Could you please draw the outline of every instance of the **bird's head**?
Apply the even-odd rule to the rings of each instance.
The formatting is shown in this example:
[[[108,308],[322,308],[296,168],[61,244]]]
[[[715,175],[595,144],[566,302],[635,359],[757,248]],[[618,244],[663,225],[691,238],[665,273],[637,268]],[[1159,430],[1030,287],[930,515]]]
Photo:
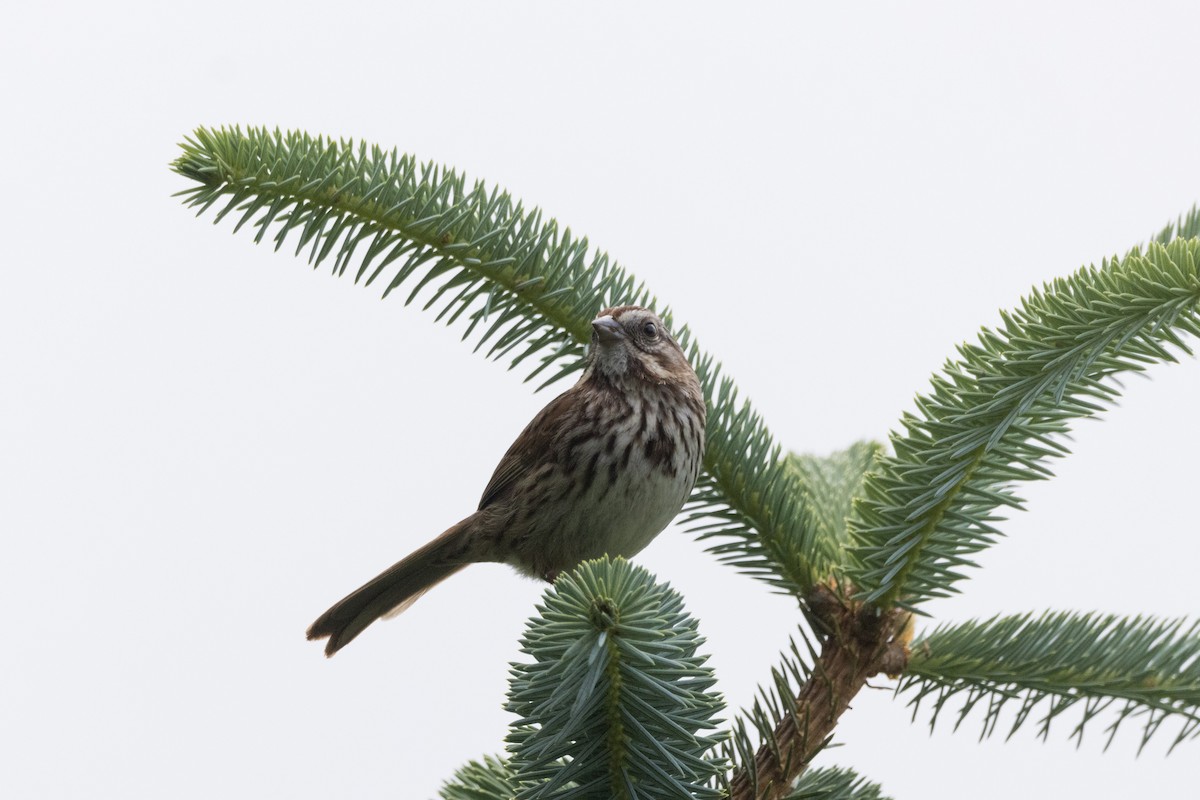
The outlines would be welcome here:
[[[589,372],[595,372],[610,380],[636,379],[658,384],[673,384],[696,381],[695,374],[682,351],[659,317],[648,309],[636,306],[622,306],[603,310],[592,323],[593,332],[589,349]]]

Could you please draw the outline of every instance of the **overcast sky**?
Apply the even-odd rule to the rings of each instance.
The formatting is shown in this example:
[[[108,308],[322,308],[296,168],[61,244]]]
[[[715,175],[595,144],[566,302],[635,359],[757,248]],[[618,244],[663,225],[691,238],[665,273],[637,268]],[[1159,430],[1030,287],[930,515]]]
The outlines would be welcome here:
[[[539,394],[398,297],[389,300],[193,216],[169,196],[188,185],[166,167],[196,125],[261,124],[364,139],[458,167],[544,209],[618,258],[685,319],[791,450],[821,452],[886,434],[944,358],[1034,284],[1127,249],[1200,200],[1200,105],[1195,100],[1200,9],[1195,3],[855,4],[818,12],[787,4],[214,3],[29,3],[8,10],[0,35],[4,231],[0,282],[0,603],[8,611],[7,646],[0,663],[0,795],[17,798],[427,798],[463,761],[502,749],[507,665],[542,587],[494,564],[472,567],[328,661],[303,630],[332,602],[472,510],[500,454],[555,390]],[[1130,381],[1120,409],[1081,426],[1056,480],[1022,489],[1029,502],[957,597],[927,607],[939,621],[1047,608],[1194,616],[1198,543],[1195,506],[1200,363],[1192,358]],[[1163,756],[1171,731],[1137,759],[1135,727],[1102,754],[1102,723],[1075,749],[1068,716],[1043,745],[1031,729],[978,743],[979,717],[931,735],[885,690],[861,694],[820,763],[853,766],[897,799],[1179,796],[1200,777],[1200,741]],[[797,621],[794,604],[713,561],[690,536],[671,528],[637,559],[684,594],[732,706],[748,703]]]

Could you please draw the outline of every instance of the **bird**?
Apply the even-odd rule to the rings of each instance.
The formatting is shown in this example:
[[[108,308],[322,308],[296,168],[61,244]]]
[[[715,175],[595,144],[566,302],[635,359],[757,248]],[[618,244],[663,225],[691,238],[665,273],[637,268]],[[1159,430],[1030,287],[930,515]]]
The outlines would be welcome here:
[[[591,323],[591,336],[580,380],[545,406],[521,432],[500,461],[482,495],[478,509],[332,606],[307,629],[308,640],[326,639],[325,654],[331,657],[379,618],[397,615],[438,583],[474,562],[502,562],[531,577],[553,583],[558,575],[584,561],[605,556],[629,558],[638,553],[673,520],[687,500],[701,468],[705,444],[706,406],[700,381],[678,343],[654,311],[634,304],[604,309]]]
[[[628,558],[642,551],[681,510],[701,470],[707,416],[701,384],[679,344],[654,312],[640,306],[607,307],[592,322],[592,334],[580,379],[533,417],[498,464],[474,512],[336,603],[308,627],[307,639],[326,639],[325,656],[335,655],[377,619],[400,614],[429,590],[467,565],[488,561],[509,564],[524,575],[552,583],[563,572],[587,560],[606,556]]]

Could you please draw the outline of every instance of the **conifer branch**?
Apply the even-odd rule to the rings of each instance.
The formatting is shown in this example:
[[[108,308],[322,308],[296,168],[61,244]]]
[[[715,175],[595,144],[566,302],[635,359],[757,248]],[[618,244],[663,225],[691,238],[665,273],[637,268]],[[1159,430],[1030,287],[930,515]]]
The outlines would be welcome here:
[[[818,579],[823,580],[831,576],[834,568],[845,566],[846,550],[852,543],[848,529],[848,523],[853,512],[853,501],[860,491],[866,475],[876,460],[884,454],[884,446],[874,441],[859,441],[844,450],[823,457],[810,454],[789,454],[787,462],[798,474],[814,530],[813,538],[819,544],[824,568]]]
[[[1171,748],[1200,733],[1200,622],[1189,625],[1183,620],[1162,621],[1151,618],[1058,612],[1008,616],[939,627],[915,641],[909,666],[896,691],[910,695],[915,717],[926,700],[931,704],[930,727],[934,726],[949,703],[957,699],[961,705],[953,723],[956,730],[974,709],[983,709],[981,738],[994,735],[1004,709],[1016,708],[1008,738],[1039,713],[1038,735],[1048,737],[1052,722],[1074,708],[1080,717],[1071,734],[1080,744],[1086,727],[1105,710],[1110,711],[1106,749],[1124,722],[1137,719],[1143,726],[1139,752],[1166,721],[1176,720],[1180,724]]]
[[[978,343],[960,346],[958,357],[934,377],[932,393],[917,398],[918,412],[902,418],[903,432],[892,435],[893,455],[878,459],[865,481],[851,523],[855,564],[849,573],[869,601],[885,606],[899,603],[907,607],[952,593],[973,553],[990,545],[997,536],[997,509],[1022,507],[1012,490],[1013,482],[1043,479],[1052,474],[1044,462],[1067,452],[1062,440],[1072,420],[1097,414],[1119,393],[1111,379],[1122,372],[1141,371],[1149,364],[1176,360],[1171,348],[1190,354],[1183,334],[1200,335],[1200,241],[1176,239],[1165,247],[1159,244],[1078,272],[1033,292],[1017,310],[1004,314],[1004,327],[981,332]]]
[[[695,620],[684,612],[681,597],[667,585],[657,584],[648,572],[621,559],[589,561],[556,579],[522,639],[522,650],[534,660],[513,665],[507,709],[518,715],[509,739],[510,767],[518,787],[517,800],[579,797],[716,799],[719,795],[707,785],[722,764],[703,757],[719,740],[700,732],[713,729],[724,702],[711,689],[715,679],[697,650],[701,642]]]
[[[786,800],[889,800],[882,792],[881,788],[878,784],[871,782],[849,769],[836,767],[809,770],[802,776]]]
[[[713,360],[660,308],[700,376],[709,409],[705,471],[688,506],[689,520],[723,560],[798,598],[824,641],[804,654],[796,644],[749,717],[760,743],[752,744],[743,719],[725,751],[737,766],[725,787],[735,800],[821,798],[875,800],[879,789],[840,771],[806,771],[852,699],[871,675],[906,673],[901,690],[935,698],[935,715],[952,696],[966,696],[964,714],[987,698],[986,733],[1005,702],[1021,702],[1017,725],[1045,703],[1043,727],[1071,706],[1084,709],[1076,734],[1107,704],[1122,703],[1109,738],[1124,719],[1144,714],[1143,745],[1168,717],[1182,722],[1176,743],[1197,734],[1197,629],[1152,620],[1062,616],[1014,617],[939,629],[924,639],[910,664],[911,608],[954,591],[971,554],[991,544],[1000,507],[1021,507],[1011,486],[1050,475],[1045,462],[1066,452],[1062,439],[1071,421],[1094,414],[1116,395],[1112,377],[1188,352],[1185,334],[1200,335],[1200,215],[1195,208],[1144,248],[1047,285],[949,362],[892,439],[892,455],[866,444],[824,459],[784,455],[761,420]],[[293,133],[198,129],[171,167],[196,184],[179,194],[201,213],[216,207],[215,222],[231,214],[279,247],[290,239],[310,260],[389,294],[402,286],[481,347],[548,386],[579,369],[594,315],[603,307],[630,303],[656,307],[655,298],[602,252],[496,189],[392,151]],[[509,707],[521,717],[510,738],[510,762],[487,759],[467,765],[443,791],[445,800],[486,800],[510,790],[521,798],[564,796],[632,797],[637,796],[713,796],[722,759],[703,757],[720,701],[696,648],[700,638],[675,593],[620,561],[589,563],[557,581],[523,643],[535,663],[515,666]]]
[[[470,185],[460,173],[392,151],[300,133],[236,128],[199,128],[185,142],[171,168],[195,184],[178,194],[200,214],[215,208],[214,223],[235,214],[234,232],[249,224],[260,242],[269,236],[278,250],[290,238],[315,268],[329,262],[336,276],[351,272],[356,283],[384,285],[383,296],[411,284],[406,304],[424,296],[424,309],[438,309],[437,319],[465,325],[463,339],[474,338],[492,359],[507,358],[547,386],[579,370],[595,316],[604,307],[627,304],[657,307],[657,300],[620,266],[541,212],[513,202],[508,194],[479,182]],[[712,517],[705,535],[760,542],[781,561],[757,561],[747,570],[800,597],[814,586],[816,572],[808,560],[813,544],[797,477],[783,466],[781,451],[758,414],[744,401],[714,359],[701,351],[686,327],[674,327],[669,308],[659,309],[701,378],[709,410],[705,471],[691,503],[691,520]],[[724,560],[739,563],[739,555],[714,547]]]
[[[455,772],[454,777],[443,785],[439,793],[440,800],[512,800],[516,792],[516,782],[511,770],[503,759],[486,755],[482,760],[469,762]]]
[[[870,677],[882,673],[893,675],[903,672],[907,662],[911,615],[896,607],[882,613],[854,598],[853,588],[832,583],[820,587],[808,598],[811,615],[826,632],[821,650],[798,693],[775,716],[773,729],[767,731],[753,758],[742,758],[730,782],[731,800],[782,800],[788,797],[796,780],[802,776],[815,756],[827,745],[842,714]]]
[[[1165,246],[1175,239],[1187,239],[1200,237],[1200,206],[1194,205],[1186,214],[1182,214],[1175,222],[1168,224],[1160,231],[1149,240]],[[1139,248],[1139,252],[1145,247]]]

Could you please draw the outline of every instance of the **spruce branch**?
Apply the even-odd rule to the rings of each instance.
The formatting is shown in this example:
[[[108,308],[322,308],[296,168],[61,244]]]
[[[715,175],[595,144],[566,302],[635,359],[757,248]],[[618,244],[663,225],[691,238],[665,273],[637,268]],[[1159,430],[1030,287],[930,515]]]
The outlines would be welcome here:
[[[1175,239],[1187,239],[1200,237],[1200,206],[1194,205],[1186,214],[1182,214],[1174,223],[1169,223],[1155,235],[1151,237],[1151,241],[1165,246]]]
[[[480,761],[471,761],[456,771],[454,777],[443,786],[439,793],[440,800],[512,800],[516,791],[516,782],[511,770],[505,761],[493,756],[486,756]]]
[[[779,664],[771,669],[770,683],[759,687],[750,709],[744,709],[738,713],[730,727],[731,735],[721,745],[718,755],[732,766],[731,772],[718,774],[716,784],[726,797],[732,793],[731,781],[734,776],[744,773],[753,790],[759,786],[758,774],[755,770],[757,753],[764,747],[779,755],[781,748],[776,739],[776,730],[781,720],[794,713],[801,690],[811,677],[811,665],[817,662],[819,655],[818,646],[802,626],[796,636],[791,637],[788,650],[781,654]]]
[[[907,662],[911,615],[898,607],[881,611],[855,598],[854,588],[831,581],[815,590],[808,599],[809,613],[826,635],[812,668],[807,668],[798,690],[793,692],[787,676],[774,675],[780,702],[768,704],[770,714],[761,714],[758,705],[752,720],[761,737],[761,743],[751,756],[744,724],[736,730],[734,740],[736,769],[728,785],[731,800],[784,800],[818,753],[828,744],[839,719],[869,678],[882,673],[892,675],[903,673]]]
[[[589,561],[557,579],[522,639],[522,650],[534,660],[530,664],[513,664],[508,706],[519,717],[510,736],[510,767],[520,788],[516,798],[613,798],[627,800],[658,798],[716,798],[720,795],[706,785],[722,764],[703,757],[719,740],[700,731],[714,729],[724,701],[710,690],[715,680],[698,648],[702,642],[695,620],[685,613],[679,594],[623,559]]]
[[[801,777],[786,800],[889,800],[882,792],[881,787],[847,768],[828,767],[810,770]]]
[[[725,380],[710,399],[705,473],[700,476],[685,508],[685,526],[701,540],[717,540],[708,549],[726,564],[763,581],[779,591],[801,600],[821,579],[829,577],[837,548],[836,541],[824,536],[808,509],[807,496],[798,472],[789,468],[761,421],[748,404],[738,406],[732,382]],[[701,379],[707,394],[709,388],[702,375]]]
[[[859,492],[866,475],[876,460],[884,454],[884,448],[879,442],[859,441],[844,450],[823,457],[810,454],[790,454],[786,462],[798,473],[814,528],[814,540],[819,544],[825,567],[822,579],[830,577],[833,567],[844,566],[845,548],[852,544],[848,530],[848,522],[853,511],[853,501]]]
[[[1180,724],[1171,748],[1200,733],[1200,623],[1139,617],[1125,618],[1110,615],[1052,612],[1008,616],[939,627],[915,640],[908,668],[896,691],[910,696],[915,718],[926,699],[931,703],[930,728],[953,699],[961,703],[954,724],[956,730],[976,707],[983,709],[982,738],[993,735],[1005,708],[1016,708],[1008,738],[1038,713],[1038,735],[1048,737],[1052,722],[1074,708],[1080,716],[1070,735],[1080,743],[1088,725],[1107,709],[1115,716],[1107,727],[1106,750],[1125,721],[1138,720],[1143,728],[1139,752],[1169,719]]]
[[[1055,281],[1034,292],[1016,310],[1003,314],[1003,328],[982,331],[976,344],[960,345],[959,356],[934,377],[931,393],[917,397],[918,411],[902,418],[903,431],[892,435],[893,455],[878,459],[866,478],[851,521],[855,564],[849,573],[867,600],[886,607],[898,603],[909,607],[954,592],[972,553],[989,546],[999,534],[994,525],[1000,507],[1021,508],[1011,485],[1052,475],[1045,462],[1068,452],[1062,441],[1072,420],[1096,415],[1119,393],[1111,379],[1122,372],[1141,371],[1149,364],[1176,360],[1171,348],[1190,354],[1182,334],[1200,335],[1200,242],[1176,239],[1165,246],[1157,244]]]
[[[689,521],[699,521],[690,528],[704,539],[720,537],[723,541],[709,548],[725,562],[764,580],[783,593],[804,599],[812,588],[833,576],[845,563],[848,538],[847,521],[852,510],[852,501],[869,467],[882,451],[881,444],[863,441],[827,456],[789,454],[781,463],[776,452],[755,460],[772,464],[773,484],[781,494],[764,498],[758,516],[796,521],[795,525],[771,527],[773,535],[762,536],[751,520],[724,503],[720,488],[702,480],[691,500]],[[784,513],[768,510],[779,505],[790,507]]]
[[[676,331],[700,378],[710,411],[704,471],[688,507],[689,520],[721,559],[802,600],[809,620],[825,637],[820,646],[794,647],[724,750],[736,767],[724,784],[709,731],[720,704],[697,649],[699,638],[676,593],[621,561],[586,563],[551,589],[523,641],[534,663],[515,666],[509,707],[521,716],[510,737],[511,760],[469,763],[442,792],[448,800],[485,798],[508,787],[519,797],[713,797],[722,785],[732,798],[877,797],[879,789],[836,771],[807,770],[851,700],[871,675],[906,673],[902,690],[935,697],[935,716],[948,699],[966,692],[967,711],[986,698],[989,709],[1019,700],[1018,724],[1045,703],[1043,727],[1072,705],[1083,709],[1081,729],[1107,704],[1120,703],[1117,722],[1143,715],[1143,743],[1169,718],[1182,722],[1176,743],[1196,734],[1197,628],[1139,619],[1025,617],[977,623],[983,634],[952,626],[930,633],[910,665],[911,607],[954,591],[971,554],[991,544],[1001,507],[1021,507],[1012,484],[1050,476],[1047,460],[1067,453],[1061,439],[1073,420],[1093,415],[1117,394],[1111,378],[1189,352],[1183,336],[1200,334],[1200,217],[1195,208],[1141,249],[1044,286],[949,362],[892,439],[893,455],[867,444],[826,459],[784,455],[757,414],[684,327]],[[196,184],[180,194],[201,213],[215,207],[215,222],[231,214],[280,247],[290,238],[312,263],[389,293],[408,284],[407,303],[419,299],[487,352],[549,385],[579,369],[593,316],[606,305],[656,305],[655,298],[604,253],[498,190],[407,155],[296,133],[199,129],[171,166]],[[1088,644],[1099,637],[1124,658],[1135,650],[1147,663],[1111,662]],[[1006,631],[1019,663],[998,649]]]
[[[258,243],[269,237],[279,250],[290,238],[315,268],[329,262],[335,275],[351,273],[356,283],[384,285],[383,296],[410,284],[406,304],[423,297],[425,309],[437,309],[437,319],[464,326],[463,339],[471,338],[493,358],[505,358],[547,386],[580,369],[592,319],[604,307],[627,304],[656,307],[656,299],[620,266],[535,208],[527,209],[499,189],[469,182],[459,172],[366,144],[256,128],[199,128],[185,141],[172,169],[195,184],[178,194],[200,214],[215,208],[214,223],[235,214],[234,232],[249,224]],[[709,409],[705,471],[691,502],[691,520],[710,516],[716,524],[705,528],[706,535],[760,542],[770,552],[788,555],[778,563],[756,560],[745,569],[798,596],[814,587],[817,572],[808,561],[813,544],[797,476],[783,466],[781,451],[758,414],[744,401],[716,362],[701,351],[686,327],[675,328],[665,307],[659,313],[676,334],[701,380]],[[737,564],[741,557],[716,547],[723,560]]]

